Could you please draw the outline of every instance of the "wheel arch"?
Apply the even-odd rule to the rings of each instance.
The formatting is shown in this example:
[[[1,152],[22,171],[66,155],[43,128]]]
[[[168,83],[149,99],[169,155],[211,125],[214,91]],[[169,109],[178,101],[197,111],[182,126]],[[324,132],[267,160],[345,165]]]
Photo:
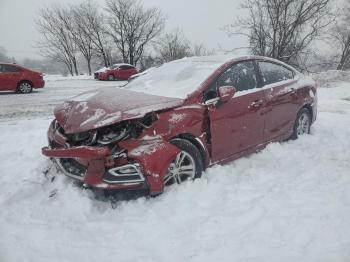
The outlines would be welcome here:
[[[20,80],[17,84],[17,88],[19,88],[20,84],[24,83],[25,82],[29,83],[29,85],[30,83],[33,88],[33,82],[29,80],[23,79],[24,80]]]
[[[304,108],[308,110],[310,114],[311,120],[313,119],[313,109],[311,105],[310,104],[306,104],[301,108],[300,109],[298,112],[300,112],[303,108],[304,110]]]
[[[170,140],[177,139],[181,139],[189,141],[192,144],[198,149],[200,153],[202,158],[203,168],[205,169],[209,160],[209,155],[207,150],[205,146],[200,139],[189,133],[182,133],[184,134],[180,134],[175,137],[174,137]]]

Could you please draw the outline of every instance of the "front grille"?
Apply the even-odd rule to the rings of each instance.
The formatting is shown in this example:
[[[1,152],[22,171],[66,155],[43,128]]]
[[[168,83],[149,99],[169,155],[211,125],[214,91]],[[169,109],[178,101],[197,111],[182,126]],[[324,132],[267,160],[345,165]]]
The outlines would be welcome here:
[[[56,161],[61,170],[68,176],[79,179],[79,180],[83,180],[84,177],[87,170],[87,168],[74,159],[70,158],[60,158],[62,159],[57,159]]]
[[[98,79],[98,75],[100,75],[98,73],[94,73],[94,79]]]

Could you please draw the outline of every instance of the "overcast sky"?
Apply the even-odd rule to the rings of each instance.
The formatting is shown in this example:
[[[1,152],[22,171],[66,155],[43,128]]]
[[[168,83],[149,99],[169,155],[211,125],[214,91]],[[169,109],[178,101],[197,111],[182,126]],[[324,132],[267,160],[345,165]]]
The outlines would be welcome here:
[[[153,6],[161,9],[167,17],[166,30],[171,30],[178,27],[182,29],[186,36],[193,42],[202,43],[209,48],[218,48],[231,49],[241,47],[247,45],[245,39],[241,37],[230,38],[222,29],[223,26],[232,23],[233,19],[243,10],[239,10],[239,0],[175,0],[142,0],[145,6],[149,7]],[[34,21],[40,7],[58,2],[62,4],[76,3],[80,0],[0,0],[0,47],[6,48],[8,56],[13,56],[18,59],[26,57],[33,58],[40,58],[38,51],[34,48],[35,42],[39,37]],[[100,5],[104,5],[104,0],[96,0]]]

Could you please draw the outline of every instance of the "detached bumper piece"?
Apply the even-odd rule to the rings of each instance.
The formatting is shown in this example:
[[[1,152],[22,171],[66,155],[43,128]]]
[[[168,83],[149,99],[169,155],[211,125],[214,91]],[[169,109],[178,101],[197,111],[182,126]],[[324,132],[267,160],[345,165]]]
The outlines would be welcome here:
[[[103,178],[103,181],[112,184],[132,184],[137,183],[137,184],[145,182],[145,179],[141,171],[140,165],[138,164],[129,164],[127,165],[126,165],[110,169],[107,171]]]

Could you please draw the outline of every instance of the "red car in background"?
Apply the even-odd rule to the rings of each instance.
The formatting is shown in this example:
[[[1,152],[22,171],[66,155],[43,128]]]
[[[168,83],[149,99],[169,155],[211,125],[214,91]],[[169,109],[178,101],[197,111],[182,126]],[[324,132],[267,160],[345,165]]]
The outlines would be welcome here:
[[[100,80],[106,80],[110,81],[117,80],[127,80],[132,76],[139,73],[139,70],[135,67],[129,64],[115,64],[107,68],[103,68],[99,70],[94,73],[94,78]]]
[[[216,164],[223,164],[261,149],[271,142],[295,139],[310,132],[310,128],[317,115],[317,92],[315,82],[292,67],[273,59],[255,56],[235,57],[214,57],[185,58],[162,65],[128,83],[125,87],[90,91],[71,99],[55,109],[55,117],[48,130],[49,146],[42,149],[43,154],[53,159],[64,174],[79,181],[87,187],[109,190],[134,189],[146,189],[152,196],[161,193],[166,186],[201,177],[202,172],[207,168]]]
[[[43,88],[45,84],[42,73],[30,70],[16,64],[0,63],[0,91],[14,91],[20,93],[31,93],[33,88]]]

